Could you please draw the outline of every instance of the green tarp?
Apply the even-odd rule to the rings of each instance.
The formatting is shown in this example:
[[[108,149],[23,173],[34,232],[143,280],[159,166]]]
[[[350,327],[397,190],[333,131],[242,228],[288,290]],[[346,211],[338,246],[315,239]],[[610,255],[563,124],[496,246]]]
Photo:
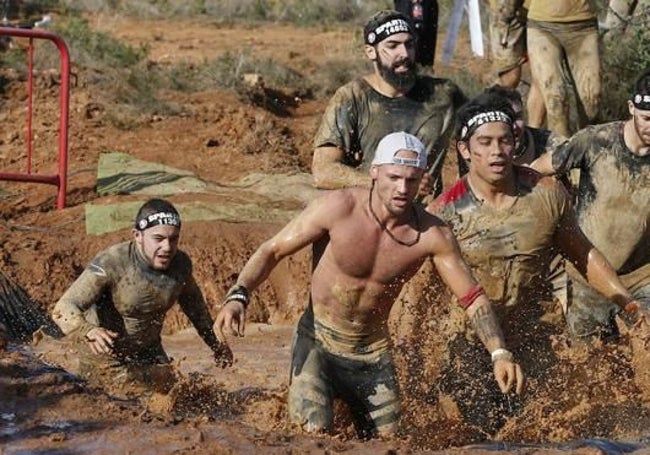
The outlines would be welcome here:
[[[206,182],[190,172],[161,164],[137,159],[126,153],[106,152],[99,155],[97,192],[101,195],[138,194],[149,197],[165,197],[176,194],[191,193],[201,193],[222,196],[213,201],[205,200],[176,203],[184,222],[207,220],[219,220],[231,222],[286,222],[301,210],[307,203],[318,195],[320,191],[313,187],[311,175],[306,173],[278,174],[253,173],[233,182]],[[106,204],[85,204],[86,232],[92,235],[98,235],[132,226],[137,210],[146,198],[141,200]]]

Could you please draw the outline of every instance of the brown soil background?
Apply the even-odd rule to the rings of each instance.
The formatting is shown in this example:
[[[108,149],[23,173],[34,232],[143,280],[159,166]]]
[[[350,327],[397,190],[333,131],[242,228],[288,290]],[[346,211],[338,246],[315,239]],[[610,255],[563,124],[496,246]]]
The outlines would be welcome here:
[[[12,346],[0,359],[0,453],[427,453],[484,441],[486,436],[467,426],[454,404],[436,391],[437,366],[448,347],[444,324],[450,318],[444,297],[427,295],[415,328],[408,329],[414,340],[397,351],[404,394],[404,414],[401,436],[391,441],[357,442],[344,412],[337,422],[335,436],[307,436],[285,426],[285,407],[292,326],[307,300],[309,254],[305,251],[284,262],[253,298],[247,337],[231,341],[237,362],[231,370],[222,371],[211,365],[209,353],[176,310],[167,317],[164,343],[185,379],[172,396],[123,401],[42,363],[40,358],[67,357],[66,343],[47,343],[27,348]],[[54,210],[54,187],[6,182],[0,184],[0,267],[40,305],[49,309],[98,250],[129,237],[128,229],[96,237],[85,234],[84,203],[142,199],[134,196],[99,197],[96,191],[96,167],[100,151],[125,151],[139,158],[193,171],[206,181],[229,182],[253,172],[283,173],[309,170],[312,138],[327,99],[301,100],[288,108],[290,115],[281,117],[239,100],[232,92],[213,91],[191,94],[170,93],[168,98],[189,108],[190,115],[179,117],[153,117],[137,130],[121,131],[102,120],[97,95],[80,70],[71,93],[68,207],[62,211]],[[650,415],[635,382],[626,340],[617,346],[596,346],[589,350],[571,347],[560,331],[548,347],[556,359],[542,379],[531,381],[523,411],[490,439],[503,442],[489,447],[463,447],[459,452],[496,449],[521,453],[647,451],[641,438],[648,435]],[[223,26],[197,21],[142,21],[100,16],[91,19],[93,26],[135,45],[147,43],[152,60],[162,64],[180,60],[199,61],[229,51],[249,50],[314,74],[330,61],[362,55],[355,33],[349,29],[327,30],[268,24],[256,27]],[[210,303],[218,304],[246,259],[260,242],[278,230],[278,225],[259,223],[192,222],[184,224],[181,245],[193,258],[196,277]],[[24,166],[25,85],[10,71],[5,93],[0,94],[0,162],[4,170],[15,171]],[[49,172],[56,168],[56,79],[49,74],[38,74],[34,169]],[[487,74],[487,62],[461,63],[478,74]],[[215,197],[205,194],[171,196],[173,202]],[[447,178],[452,178],[454,164],[448,163]],[[631,445],[615,445],[612,440],[631,441]],[[206,146],[211,139],[217,141],[217,147]],[[407,330],[398,325],[397,335]]]

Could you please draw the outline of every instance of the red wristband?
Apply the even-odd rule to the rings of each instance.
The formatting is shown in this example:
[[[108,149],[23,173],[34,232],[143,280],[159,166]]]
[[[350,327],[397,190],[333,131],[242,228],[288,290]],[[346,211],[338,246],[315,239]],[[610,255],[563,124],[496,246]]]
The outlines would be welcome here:
[[[476,299],[485,294],[483,287],[477,284],[470,289],[466,294],[458,299],[458,302],[461,307],[466,310],[468,308],[473,304]]]
[[[640,305],[638,301],[634,300],[635,301],[628,302],[624,308],[623,310],[627,313],[632,314],[636,313],[640,309]]]

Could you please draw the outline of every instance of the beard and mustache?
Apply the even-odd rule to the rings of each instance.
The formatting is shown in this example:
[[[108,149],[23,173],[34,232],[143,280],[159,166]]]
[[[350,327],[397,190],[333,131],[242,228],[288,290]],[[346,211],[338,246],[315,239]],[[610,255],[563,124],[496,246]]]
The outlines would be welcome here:
[[[415,62],[407,58],[396,62],[392,65],[384,63],[380,57],[378,57],[377,61],[379,73],[384,80],[392,86],[400,90],[409,90],[415,84],[417,73]],[[404,64],[408,70],[404,72],[396,72],[395,69]]]

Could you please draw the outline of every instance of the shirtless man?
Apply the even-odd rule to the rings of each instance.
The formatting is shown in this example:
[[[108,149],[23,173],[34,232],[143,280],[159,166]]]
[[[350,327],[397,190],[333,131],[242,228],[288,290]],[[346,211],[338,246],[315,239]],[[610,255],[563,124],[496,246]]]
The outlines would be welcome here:
[[[117,244],[99,253],[54,306],[53,318],[63,332],[85,342],[86,347],[81,349],[80,374],[101,381],[110,381],[118,377],[137,382],[146,376],[145,372],[163,371],[155,367],[171,363],[161,344],[161,333],[164,317],[173,304],[177,301],[204,341],[212,349],[216,363],[223,367],[232,364],[232,353],[226,344],[219,341],[212,330],[213,322],[201,292],[193,277],[191,258],[178,248],[181,224],[180,216],[171,203],[160,199],[151,199],[142,206],[137,214],[132,240]],[[103,370],[108,371],[106,379]]]
[[[298,325],[293,345],[289,405],[289,419],[309,431],[331,430],[333,416],[333,398],[342,397],[352,410],[360,437],[365,438],[395,432],[400,410],[398,384],[390,348],[391,344],[387,323],[389,313],[401,289],[427,257],[431,257],[440,275],[454,293],[472,321],[479,337],[492,356],[494,374],[502,392],[522,389],[523,377],[520,369],[506,349],[490,304],[463,261],[451,232],[438,218],[426,213],[420,205],[413,203],[427,160],[426,148],[415,136],[402,132],[388,134],[380,141],[369,171],[372,183],[370,188],[350,188],[331,192],[316,200],[301,214],[255,252],[240,273],[236,284],[226,296],[223,308],[216,318],[216,332],[228,327],[243,336],[245,312],[250,293],[262,283],[281,259],[315,242],[328,241],[323,253],[313,271],[309,304]]]
[[[645,308],[650,307],[650,228],[647,221],[650,217],[650,70],[637,79],[633,95],[628,102],[630,117],[627,121],[617,121],[586,128],[578,132],[563,146],[544,156],[533,165],[537,170],[546,174],[563,174],[575,168],[580,170],[576,210],[580,227],[588,238],[606,257],[636,298],[642,301]],[[573,291],[573,298],[567,310],[567,321],[575,336],[587,336],[616,337],[619,333],[614,319],[618,309],[616,303],[594,292],[573,272],[571,279]]]
[[[458,87],[449,80],[417,75],[415,67],[415,36],[408,18],[396,11],[386,10],[375,14],[364,27],[365,53],[367,58],[373,62],[373,74],[357,79],[339,88],[329,103],[314,141],[315,149],[311,168],[317,188],[332,189],[354,186],[370,186],[371,180],[367,174],[378,143],[383,136],[394,131],[405,131],[416,136],[424,143],[429,156],[428,171],[422,180],[421,197],[433,192],[438,194],[442,188],[441,171],[453,125],[453,117],[456,110],[466,99]]]
[[[550,341],[539,334],[547,329],[541,302],[550,300],[549,263],[558,250],[585,276],[591,286],[615,303],[618,312],[645,314],[640,305],[621,282],[607,260],[586,238],[577,223],[570,199],[563,185],[528,168],[513,166],[514,132],[513,112],[508,102],[498,97],[480,97],[463,107],[458,115],[459,151],[469,163],[469,173],[426,208],[449,223],[466,261],[485,288],[498,316],[508,343],[534,377],[545,373],[540,368],[549,354],[543,345]],[[474,406],[486,400],[488,408],[494,408],[495,397],[489,397],[483,390],[484,379],[478,374],[469,374],[466,369],[457,375],[464,376],[465,390],[456,382],[446,391],[457,398],[461,409],[467,396],[473,396],[475,400],[467,412],[471,413],[478,408],[479,412],[470,417],[487,433],[496,431],[504,416],[480,415],[480,406]],[[476,363],[468,359],[476,358],[476,349],[468,345],[466,336],[461,331],[452,343],[460,361],[480,366],[480,358]]]

